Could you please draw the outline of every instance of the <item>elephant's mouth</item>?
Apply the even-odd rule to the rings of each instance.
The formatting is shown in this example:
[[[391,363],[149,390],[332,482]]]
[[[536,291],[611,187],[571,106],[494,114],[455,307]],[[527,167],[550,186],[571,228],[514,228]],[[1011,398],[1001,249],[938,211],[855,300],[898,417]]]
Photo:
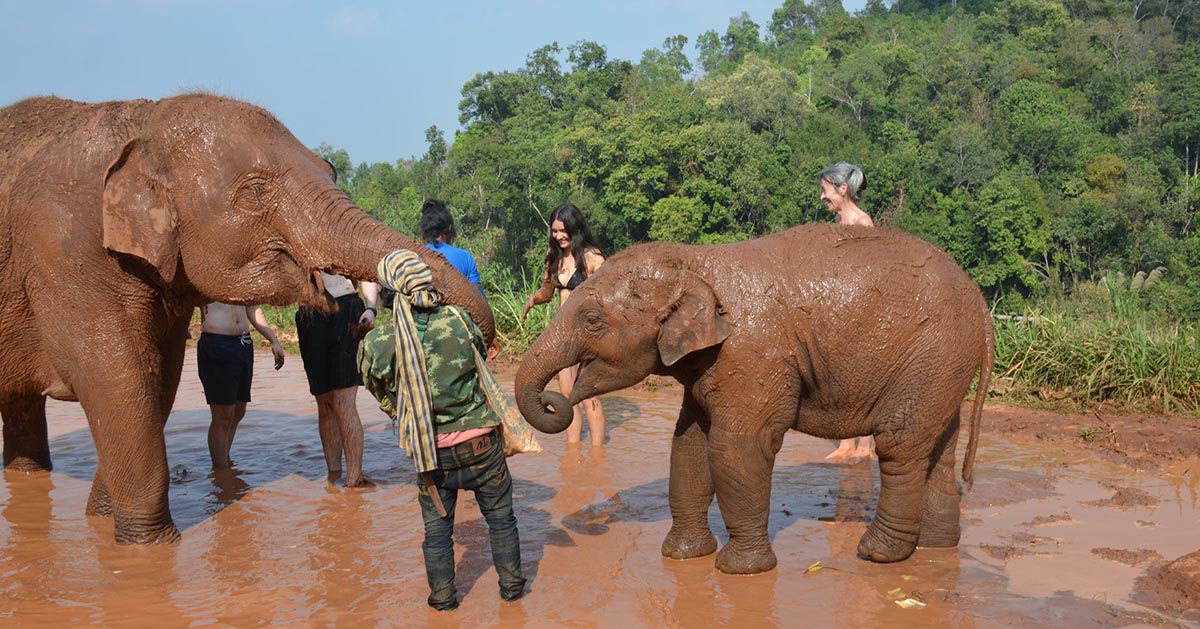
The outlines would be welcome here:
[[[294,301],[301,305],[312,307],[325,312],[334,312],[336,308],[335,303],[325,289],[320,269],[310,269],[300,263],[288,252],[280,249],[279,256],[280,265],[287,269],[285,274],[294,277],[293,284],[302,294]]]
[[[322,310],[333,313],[336,309],[336,302],[326,289],[323,282],[321,270],[313,270],[308,273],[309,281],[308,287],[312,292],[313,298],[310,304]]]
[[[576,404],[585,399],[591,397],[590,393],[595,389],[590,383],[588,376],[589,367],[592,362],[592,358],[581,360],[577,363],[579,367],[577,378],[571,396],[571,403]]]

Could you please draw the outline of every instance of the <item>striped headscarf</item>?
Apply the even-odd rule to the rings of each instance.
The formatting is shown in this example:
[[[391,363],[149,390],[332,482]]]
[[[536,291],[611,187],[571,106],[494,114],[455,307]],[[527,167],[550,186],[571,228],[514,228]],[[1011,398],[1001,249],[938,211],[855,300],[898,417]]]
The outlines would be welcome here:
[[[422,473],[437,469],[436,436],[432,418],[431,389],[420,339],[411,312],[411,307],[432,308],[441,305],[442,297],[432,284],[432,274],[428,266],[411,250],[399,249],[385,256],[377,265],[377,274],[382,285],[397,292],[393,305],[393,321],[396,343],[396,372],[397,400],[401,411],[397,414],[400,444],[414,460],[417,472]]]

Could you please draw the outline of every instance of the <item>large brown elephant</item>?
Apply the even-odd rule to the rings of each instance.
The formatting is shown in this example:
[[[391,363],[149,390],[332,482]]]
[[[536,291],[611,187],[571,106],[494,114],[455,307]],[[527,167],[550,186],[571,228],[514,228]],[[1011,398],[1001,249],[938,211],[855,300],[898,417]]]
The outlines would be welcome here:
[[[414,249],[432,267],[436,283],[449,300],[468,309],[490,340],[494,333],[493,315],[479,291],[437,254],[362,213],[334,184],[334,172],[266,111],[239,101],[194,93],[169,99],[86,104],[49,97],[24,100],[0,111],[0,375],[0,412],[3,418],[3,462],[6,467],[24,470],[51,469],[44,402],[47,396],[82,403],[96,446],[99,461],[86,512],[113,516],[118,543],[149,543],[179,539],[168,508],[168,476],[163,431],[180,380],[188,322],[195,306],[212,301],[240,304],[304,304],[330,310],[318,271],[374,280],[377,261],[396,248]]]
[[[693,246],[656,243],[635,246],[614,256],[573,294],[525,358],[516,378],[517,400],[526,419],[539,431],[561,432],[571,420],[571,404],[634,384],[651,374],[670,375],[684,385],[684,398],[672,445],[669,496],[673,525],[661,549],[665,556],[681,559],[709,555],[718,546],[706,520],[714,492],[731,539],[715,559],[721,572],[744,574],[770,570],[777,563],[767,535],[773,461],[789,428],[828,439],[875,435],[882,484],[876,516],[858,546],[860,556],[879,562],[903,561],[917,546],[953,547],[960,538],[959,490],[953,475],[961,405],[977,370],[981,371],[963,470],[964,481],[971,482],[981,409],[991,370],[994,343],[988,310],[978,288],[953,260],[929,244],[900,231],[815,224],[736,244]],[[544,388],[556,372],[578,362],[582,367],[569,400]]]

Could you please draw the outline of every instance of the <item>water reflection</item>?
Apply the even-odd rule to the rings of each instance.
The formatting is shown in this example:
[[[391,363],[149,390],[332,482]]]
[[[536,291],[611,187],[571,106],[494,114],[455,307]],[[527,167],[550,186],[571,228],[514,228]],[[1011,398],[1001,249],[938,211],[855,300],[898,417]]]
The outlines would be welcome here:
[[[212,469],[209,477],[212,483],[212,491],[209,496],[208,505],[204,511],[209,515],[214,515],[233,502],[238,500],[249,492],[251,487],[243,478],[243,472],[236,467]]]

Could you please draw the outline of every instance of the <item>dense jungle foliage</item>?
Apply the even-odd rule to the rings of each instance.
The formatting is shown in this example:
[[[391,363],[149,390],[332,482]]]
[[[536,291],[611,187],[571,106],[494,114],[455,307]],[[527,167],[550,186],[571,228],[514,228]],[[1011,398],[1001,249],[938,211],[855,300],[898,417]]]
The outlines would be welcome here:
[[[354,164],[346,151],[325,145],[315,149],[337,166],[344,189],[362,208],[400,231],[416,235],[420,202],[430,196],[453,204],[461,245],[477,254],[503,338],[519,352],[550,318],[546,311],[525,326],[516,317],[546,253],[548,212],[567,200],[583,208],[608,255],[640,240],[710,243],[745,239],[831,216],[818,198],[817,173],[841,159],[862,165],[868,182],[861,205],[877,223],[916,233],[952,254],[973,277],[997,312],[1026,312],[1028,318],[998,324],[997,372],[1003,384],[1027,391],[1056,391],[1084,403],[1123,398],[1149,400],[1152,408],[1200,410],[1200,235],[1193,229],[1200,178],[1200,0],[900,0],[890,7],[877,0],[851,16],[837,0],[785,0],[764,27],[743,14],[730,20],[726,31],[672,36],[637,60],[610,59],[599,42],[551,43],[531,51],[522,69],[482,71],[463,86],[459,114],[463,128],[448,142],[442,129],[430,127],[424,156],[394,163]],[[1098,378],[1118,359],[1106,347],[1131,359],[1112,382]]]
[[[482,71],[464,85],[459,110],[463,128],[450,143],[436,126],[427,130],[428,151],[417,160],[355,165],[345,151],[326,146],[317,149],[340,168],[345,190],[362,208],[403,232],[415,234],[421,199],[434,196],[454,204],[459,233],[484,265],[501,265],[518,278],[529,278],[545,255],[547,214],[567,199],[584,209],[607,254],[639,241],[718,242],[744,239],[831,216],[818,199],[817,172],[839,159],[861,165],[868,176],[863,207],[879,223],[910,231],[947,250],[971,273],[991,301],[1010,311],[1065,293],[1110,271],[1132,275],[1164,267],[1150,305],[1176,320],[1200,315],[1200,237],[1193,228],[1200,160],[1200,8],[1196,0],[1001,0],[869,2],[857,15],[846,14],[838,0],[785,0],[764,28],[743,15],[731,19],[725,32],[707,31],[694,40],[695,57],[687,56],[688,37],[673,36],[635,61],[610,59],[601,42],[551,43],[531,51],[522,69]]]

